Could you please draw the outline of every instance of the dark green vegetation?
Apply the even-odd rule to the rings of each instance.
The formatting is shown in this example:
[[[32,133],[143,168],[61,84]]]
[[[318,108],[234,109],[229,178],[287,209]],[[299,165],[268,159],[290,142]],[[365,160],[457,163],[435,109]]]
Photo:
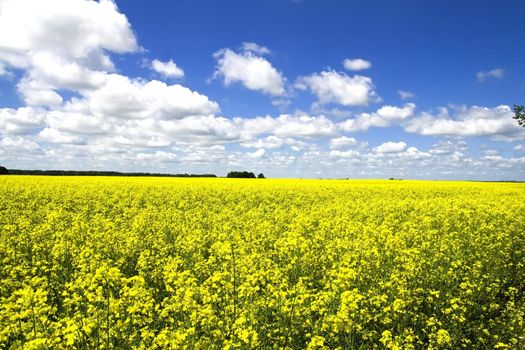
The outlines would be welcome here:
[[[8,170],[0,166],[0,174],[25,175],[35,175],[58,176],[120,176],[143,177],[214,177],[218,177],[214,174],[171,174],[159,173],[131,172],[131,173],[111,171],[87,171],[65,170],[28,170],[12,169]],[[5,169],[6,173],[3,173],[1,168]]]
[[[514,109],[515,115],[513,118],[517,120],[520,126],[521,126],[525,127],[525,107],[522,105],[514,105]]]
[[[256,178],[255,174],[253,172],[243,171],[232,171],[227,174],[227,178]]]

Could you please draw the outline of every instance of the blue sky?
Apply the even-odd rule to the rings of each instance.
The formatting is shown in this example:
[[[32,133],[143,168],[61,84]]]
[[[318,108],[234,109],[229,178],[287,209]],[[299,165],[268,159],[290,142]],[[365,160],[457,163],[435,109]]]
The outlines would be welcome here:
[[[249,170],[275,177],[318,177],[525,180],[525,131],[512,118],[512,104],[525,104],[525,39],[522,22],[525,11],[524,1],[325,1],[303,0],[240,1],[124,1],[46,0],[0,0],[0,163],[10,168],[67,169],[93,169],[168,172],[210,172],[223,175],[230,170]]]

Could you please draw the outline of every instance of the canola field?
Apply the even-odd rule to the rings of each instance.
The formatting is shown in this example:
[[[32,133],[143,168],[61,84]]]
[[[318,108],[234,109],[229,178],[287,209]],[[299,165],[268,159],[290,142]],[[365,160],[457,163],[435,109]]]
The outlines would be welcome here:
[[[525,349],[525,184],[501,183],[402,181],[270,180],[0,176],[0,349],[509,349]]]

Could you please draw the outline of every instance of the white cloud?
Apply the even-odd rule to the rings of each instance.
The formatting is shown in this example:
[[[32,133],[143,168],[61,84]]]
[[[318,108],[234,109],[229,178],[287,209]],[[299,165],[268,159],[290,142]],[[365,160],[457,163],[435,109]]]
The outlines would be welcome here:
[[[44,2],[39,0],[3,0],[0,5],[0,58],[16,68],[26,67],[30,64],[27,60],[30,52],[52,51],[60,56],[78,59],[88,59],[94,63],[107,62],[102,56],[107,57],[102,50],[107,50],[121,53],[133,51],[138,49],[135,38],[125,15],[119,13],[115,3],[109,0],[94,1],[74,0],[48,0]]]
[[[467,149],[467,144],[466,142],[461,140],[459,141],[442,140],[435,144],[430,148],[429,153],[435,155],[447,155],[457,151],[463,151]]]
[[[163,120],[157,121],[152,128],[155,132],[165,135],[171,136],[177,143],[184,144],[207,145],[209,146],[238,141],[241,134],[240,130],[234,125],[232,121],[226,118],[210,115],[208,116],[192,116],[177,120]]]
[[[254,136],[265,134],[272,134],[282,138],[291,138],[295,137],[306,138],[314,138],[333,135],[337,132],[337,127],[331,120],[323,116],[291,115],[287,114],[283,114],[275,118],[270,116],[251,118],[236,118],[234,121],[242,131],[245,142],[250,142]]]
[[[177,154],[170,152],[161,151],[157,151],[153,153],[142,153],[142,152],[137,154],[136,159],[139,161],[145,161],[149,162],[152,161],[164,163],[174,162],[178,160]]]
[[[363,113],[352,119],[348,119],[338,124],[338,127],[345,132],[353,132],[366,131],[372,127],[387,127],[395,123],[408,119],[413,116],[416,106],[414,103],[408,103],[402,107],[390,106],[388,105],[380,107],[375,113]]]
[[[106,71],[99,71],[90,69],[77,62],[70,61],[53,53],[43,51],[35,53],[31,55],[31,62],[32,68],[29,72],[28,78],[32,80],[46,83],[54,89],[60,88],[78,91],[87,90],[92,90],[100,87],[105,83],[106,75]]]
[[[274,135],[271,135],[263,139],[258,139],[253,141],[245,142],[241,143],[241,146],[245,147],[254,148],[260,148],[260,149],[264,148],[269,149],[280,148],[284,146],[285,142],[283,139]]]
[[[390,141],[382,144],[375,148],[374,149],[375,152],[380,153],[399,153],[404,151],[408,148],[406,143],[402,141],[398,142],[390,142]]]
[[[56,90],[63,89],[80,90],[96,88],[103,84],[105,72],[113,70],[114,66],[107,52],[125,53],[139,50],[135,37],[125,16],[119,12],[114,2],[109,0],[94,1],[74,0],[3,0],[0,4],[0,64],[4,67],[25,70],[25,76],[17,87],[28,105],[58,105],[63,101]]]
[[[33,80],[25,76],[17,85],[18,91],[22,97],[25,103],[29,106],[57,106],[62,104],[63,98],[56,92],[55,92],[51,86],[41,81],[37,80]]]
[[[454,108],[455,116],[453,118],[448,115],[448,111],[441,111],[440,115],[436,117],[428,113],[424,113],[420,116],[412,119],[407,122],[405,126],[405,131],[426,135],[468,136],[491,136],[498,137],[510,140],[516,138],[521,138],[525,137],[525,132],[515,121],[512,117],[513,113],[509,106],[502,105],[492,108],[476,106],[469,107],[463,106]]]
[[[17,109],[4,108],[0,109],[0,134],[15,135],[20,135],[30,133],[45,125],[45,112],[42,110],[29,107],[21,107]]]
[[[500,79],[504,77],[505,73],[505,70],[501,68],[497,68],[487,71],[481,71],[476,74],[477,78],[479,82],[483,82],[484,81],[488,78]]]
[[[412,160],[421,160],[430,158],[433,156],[428,152],[423,152],[419,150],[415,147],[408,147],[404,152],[400,153],[398,153],[401,158],[404,158]]]
[[[524,151],[525,149],[525,145],[523,144],[519,144],[515,146],[514,145],[513,150],[520,151]]]
[[[282,115],[277,118],[278,125],[273,131],[277,136],[286,137],[303,137],[310,138],[333,135],[337,130],[335,124],[330,120],[323,116],[312,117],[308,116],[300,116]]]
[[[360,156],[360,154],[358,151],[354,150],[341,151],[337,150],[333,150],[329,152],[329,158],[355,158]]]
[[[372,82],[371,78],[358,75],[351,77],[343,73],[339,73],[333,70],[329,70],[307,76],[299,77],[295,85],[299,89],[305,90],[308,89],[317,96],[320,104],[337,103],[346,106],[368,105],[369,103],[378,101],[379,99],[374,91],[375,87]]]
[[[249,158],[260,158],[264,157],[265,153],[266,153],[264,149],[259,149],[254,152],[250,152],[246,153],[246,156]]]
[[[270,62],[251,51],[243,51],[238,53],[226,48],[220,50],[213,55],[217,61],[216,71],[214,73],[214,77],[223,76],[225,85],[228,86],[236,82],[242,83],[246,88],[262,92],[274,96],[281,96],[285,95],[285,89],[284,87],[285,81],[282,75],[274,68]]]
[[[42,51],[31,54],[31,67],[26,73],[17,86],[20,93],[27,105],[38,106],[53,106],[60,105],[63,101],[62,97],[57,93],[57,89],[67,89],[75,91],[84,91],[96,89],[102,86],[106,80],[106,72],[91,70],[75,62],[66,60],[49,52]]]
[[[415,94],[411,92],[402,90],[398,90],[397,92],[401,99],[404,100],[409,100],[415,98]]]
[[[86,140],[83,137],[65,132],[60,131],[56,129],[47,127],[38,134],[39,138],[43,140],[51,143],[64,144],[85,144]]]
[[[330,140],[330,149],[336,150],[338,149],[345,148],[353,146],[357,144],[357,142],[355,138],[351,138],[344,136],[338,138],[334,138]]]
[[[178,84],[170,85],[154,80],[147,82],[136,80],[117,74],[109,74],[107,78],[105,85],[97,90],[86,93],[90,108],[94,115],[100,115],[121,118],[139,119],[152,118],[177,119],[194,115],[206,115],[218,112],[220,108],[216,102],[210,101],[207,97]]]
[[[400,107],[386,105],[379,108],[376,112],[377,115],[385,120],[391,121],[398,120],[404,120],[412,116],[414,112],[416,106],[412,103],[407,103],[404,107],[400,108]]]
[[[5,137],[0,140],[0,148],[6,150],[10,152],[33,152],[40,149],[39,145],[33,141],[27,139],[20,136],[16,136],[12,137]]]
[[[272,133],[278,124],[277,119],[267,115],[268,116],[261,117],[261,116],[253,118],[235,118],[234,121],[239,127],[243,132],[245,139],[251,140],[255,136],[268,133]]]
[[[267,47],[259,45],[253,42],[244,42],[241,47],[241,50],[245,52],[249,51],[254,53],[258,55],[263,55],[270,54],[271,52]]]
[[[369,61],[360,58],[352,59],[348,58],[343,61],[343,65],[347,70],[356,71],[369,69],[372,65]]]
[[[265,138],[247,141],[240,143],[241,146],[250,148],[267,149],[276,149],[281,148],[287,145],[294,151],[300,151],[307,147],[307,143],[289,137],[287,138],[282,138],[274,135],[270,135]]]
[[[46,123],[52,128],[60,131],[85,135],[106,135],[114,131],[114,123],[111,119],[104,116],[95,116],[86,111],[76,111],[71,107],[84,103],[84,101],[73,104],[69,104],[61,110],[57,110],[49,111],[46,115]]]
[[[151,64],[151,69],[152,69],[166,78],[179,78],[184,77],[184,71],[179,67],[171,60],[167,62],[163,62],[159,60],[154,59]]]

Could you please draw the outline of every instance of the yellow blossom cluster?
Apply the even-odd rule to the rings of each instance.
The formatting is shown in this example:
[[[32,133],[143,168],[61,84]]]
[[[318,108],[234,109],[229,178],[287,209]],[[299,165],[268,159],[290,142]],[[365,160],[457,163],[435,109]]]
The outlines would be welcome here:
[[[525,347],[525,185],[509,183],[398,181],[202,179],[0,176],[0,349],[463,349],[519,349]]]

